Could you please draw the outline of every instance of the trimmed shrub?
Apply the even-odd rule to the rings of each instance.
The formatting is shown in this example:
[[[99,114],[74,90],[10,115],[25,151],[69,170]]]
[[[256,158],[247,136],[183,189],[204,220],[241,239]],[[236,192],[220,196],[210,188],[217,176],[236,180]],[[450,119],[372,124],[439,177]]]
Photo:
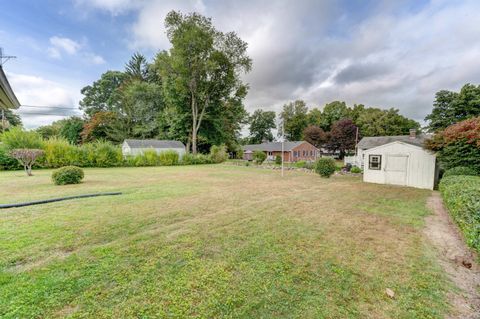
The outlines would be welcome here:
[[[315,166],[315,171],[322,177],[328,178],[335,172],[336,168],[335,160],[331,158],[321,158],[316,161]]]
[[[167,151],[159,152],[158,157],[160,165],[167,166],[177,165],[179,162],[179,155],[176,151],[170,150]]]
[[[253,158],[256,163],[256,164],[260,165],[266,160],[267,156],[263,151],[258,150],[253,152]]]
[[[275,164],[280,165],[281,165],[282,161],[282,157],[280,155],[276,155],[275,160]]]
[[[475,176],[478,174],[477,173],[473,168],[469,167],[462,166],[458,166],[447,170],[445,172],[443,175],[443,177],[453,176],[456,175],[460,175]]]
[[[224,145],[216,146],[218,145],[213,145],[210,149],[210,158],[213,163],[220,163],[224,162],[228,159],[228,155],[226,146]]]
[[[353,166],[350,170],[351,173],[356,173],[354,174],[362,173],[362,171],[359,167],[355,166]]]
[[[480,176],[451,176],[444,177],[441,181],[439,187],[441,193],[445,204],[449,212],[463,233],[469,246],[480,252]]]
[[[295,163],[295,167],[298,168],[304,168],[306,165],[306,161],[300,160],[302,161],[298,161]]]
[[[81,181],[84,177],[84,173],[82,169],[76,166],[67,166],[59,168],[52,173],[52,180],[56,185],[77,184],[81,182]]]

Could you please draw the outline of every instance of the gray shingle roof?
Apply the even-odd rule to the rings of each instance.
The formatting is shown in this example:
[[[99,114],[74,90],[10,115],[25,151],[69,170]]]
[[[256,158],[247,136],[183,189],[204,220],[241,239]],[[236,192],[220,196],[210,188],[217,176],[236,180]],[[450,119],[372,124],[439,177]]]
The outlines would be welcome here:
[[[185,148],[184,144],[183,143],[179,141],[169,140],[155,140],[151,139],[143,140],[131,139],[127,139],[123,142],[126,143],[131,147],[129,148]]]
[[[422,134],[415,137],[411,139],[409,135],[395,136],[388,136],[366,137],[362,138],[358,144],[358,149],[369,149],[375,147],[393,142],[398,141],[414,145],[423,147],[426,137],[426,136]]]
[[[20,105],[20,104],[13,91],[4,72],[2,67],[0,65],[0,107],[3,107],[17,109]]]
[[[280,142],[267,142],[265,143],[248,145],[244,145],[243,148],[244,151],[249,151],[247,150],[254,151],[258,150],[265,151],[280,151],[281,153],[282,147],[282,143]],[[305,142],[306,141],[286,141],[284,144],[284,151],[289,151]]]

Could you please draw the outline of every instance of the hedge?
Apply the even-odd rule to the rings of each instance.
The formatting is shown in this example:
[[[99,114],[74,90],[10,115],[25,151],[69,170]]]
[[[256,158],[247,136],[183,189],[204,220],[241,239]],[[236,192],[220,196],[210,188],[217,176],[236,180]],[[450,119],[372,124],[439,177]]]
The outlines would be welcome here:
[[[439,186],[444,202],[450,214],[463,233],[469,246],[480,252],[480,176],[449,176],[442,179]]]

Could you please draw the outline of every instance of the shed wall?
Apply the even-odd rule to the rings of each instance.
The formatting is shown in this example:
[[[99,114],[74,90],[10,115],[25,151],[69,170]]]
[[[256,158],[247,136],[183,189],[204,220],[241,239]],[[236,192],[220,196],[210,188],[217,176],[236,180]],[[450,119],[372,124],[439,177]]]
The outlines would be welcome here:
[[[364,151],[364,174],[363,178],[365,182],[385,184],[395,184],[427,189],[433,189],[435,177],[435,164],[436,160],[435,156],[422,148],[404,143],[395,143],[395,142]],[[394,157],[408,156],[406,166],[406,170],[404,182],[392,181],[391,172],[386,171],[389,155],[393,162]],[[374,170],[369,168],[369,155],[381,155],[381,170]],[[397,172],[392,174],[399,174]]]

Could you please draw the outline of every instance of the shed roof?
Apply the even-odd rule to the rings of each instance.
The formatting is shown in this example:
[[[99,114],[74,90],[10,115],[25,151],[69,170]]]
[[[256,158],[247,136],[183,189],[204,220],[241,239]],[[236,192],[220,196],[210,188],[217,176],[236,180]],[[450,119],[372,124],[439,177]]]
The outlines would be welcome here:
[[[0,108],[7,108],[14,109],[19,108],[20,104],[15,95],[7,79],[2,67],[0,65]]]
[[[244,145],[242,150],[247,151],[247,150],[254,151],[258,150],[265,151],[280,151],[281,153],[282,147],[282,142],[268,142],[259,144]],[[284,151],[290,151],[294,148],[304,143],[308,143],[309,142],[301,141],[287,141],[285,142],[284,143]]]
[[[148,139],[144,140],[132,139],[127,139],[123,142],[130,146],[130,148],[185,148],[184,144],[183,143],[179,141],[169,140],[158,140]]]
[[[423,147],[426,137],[424,134],[421,134],[412,139],[409,135],[393,136],[388,136],[366,137],[362,138],[358,144],[358,149],[368,149],[386,144],[397,141],[402,142],[413,145]]]

